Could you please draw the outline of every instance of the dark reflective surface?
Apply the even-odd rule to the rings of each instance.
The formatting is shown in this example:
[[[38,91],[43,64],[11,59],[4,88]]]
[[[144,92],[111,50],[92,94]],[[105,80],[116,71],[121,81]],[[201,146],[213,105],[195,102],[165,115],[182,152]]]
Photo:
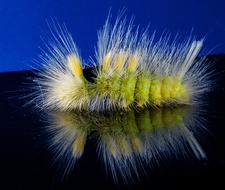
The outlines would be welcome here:
[[[158,119],[159,111],[151,111],[147,110],[123,115],[119,114],[111,115],[95,115],[72,113],[44,113],[38,112],[31,106],[24,107],[25,99],[21,98],[28,91],[22,87],[29,77],[33,78],[31,72],[16,72],[14,73],[1,73],[0,78],[1,90],[0,113],[1,117],[0,148],[1,152],[0,161],[0,189],[93,189],[102,188],[109,189],[122,188],[149,189],[195,187],[205,187],[209,185],[225,187],[223,177],[225,170],[225,105],[224,94],[225,80],[224,73],[220,73],[214,91],[206,96],[207,106],[191,110],[191,115],[189,110],[177,111],[164,111],[159,114],[164,115]],[[225,71],[225,60],[223,56],[211,57],[215,62],[215,72]],[[174,124],[169,120],[174,114],[180,116]],[[110,166],[116,166],[116,176],[113,177]],[[108,128],[110,123],[116,126],[113,131]],[[150,121],[152,125],[145,125]],[[85,75],[90,75],[88,70]],[[141,126],[151,126],[146,128]],[[108,165],[109,160],[111,165]]]
[[[156,166],[160,165],[162,161],[174,159],[191,159],[195,157],[199,159],[205,159],[206,155],[194,135],[194,131],[199,131],[204,129],[203,120],[204,120],[197,110],[186,106],[178,106],[169,108],[153,109],[148,108],[137,110],[130,110],[126,112],[95,113],[91,112],[79,112],[75,111],[65,112],[53,112],[44,117],[50,122],[46,128],[46,132],[49,137],[48,143],[54,155],[54,160],[59,162],[62,170],[62,178],[70,173],[77,161],[82,158],[84,151],[89,139],[95,139],[95,144],[99,157],[102,161],[106,171],[116,183],[119,183],[119,178],[129,185],[131,181],[137,180],[142,173],[149,169],[153,169]]]

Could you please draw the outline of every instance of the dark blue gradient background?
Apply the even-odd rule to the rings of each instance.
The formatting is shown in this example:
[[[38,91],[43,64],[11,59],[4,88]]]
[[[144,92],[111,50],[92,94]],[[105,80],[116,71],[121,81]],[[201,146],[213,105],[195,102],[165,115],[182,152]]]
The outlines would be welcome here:
[[[47,30],[46,20],[50,20],[55,17],[61,23],[65,23],[72,34],[81,52],[83,58],[88,62],[89,56],[94,56],[94,48],[97,38],[97,31],[103,24],[108,14],[110,9],[115,18],[119,10],[126,8],[126,14],[129,16],[135,15],[135,25],[140,24],[140,26],[145,27],[150,24],[150,28],[153,32],[155,28],[160,34],[165,30],[174,34],[178,32],[184,36],[188,35],[193,28],[193,33],[199,38],[206,37],[205,45],[202,54],[214,53],[215,54],[225,53],[225,1],[223,0],[161,0],[110,0],[99,0],[95,1],[77,0],[12,0],[4,1],[0,0],[0,71],[10,71],[28,69],[33,65],[32,61],[37,57],[40,52],[39,47],[43,45],[40,38]]]

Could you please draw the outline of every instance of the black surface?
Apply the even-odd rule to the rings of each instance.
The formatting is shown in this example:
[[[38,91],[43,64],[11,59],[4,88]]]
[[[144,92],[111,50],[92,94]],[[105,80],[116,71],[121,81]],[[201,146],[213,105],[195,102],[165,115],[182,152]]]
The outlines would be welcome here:
[[[1,87],[0,100],[0,171],[0,189],[98,189],[114,189],[118,188],[125,189],[129,188],[136,189],[178,189],[198,187],[203,188],[211,185],[213,189],[225,189],[224,175],[225,171],[225,87],[225,56],[210,56],[216,74],[217,82],[209,96],[208,103],[207,118],[207,126],[205,126],[209,132],[205,134],[204,141],[200,137],[200,142],[207,155],[207,160],[190,160],[182,161],[170,159],[163,162],[158,166],[151,170],[147,170],[147,175],[141,174],[140,181],[134,181],[132,185],[124,185],[122,182],[116,185],[108,174],[107,176],[101,161],[96,154],[95,140],[91,140],[86,147],[82,159],[77,162],[74,171],[62,181],[60,177],[60,171],[56,165],[52,163],[52,152],[48,150],[47,139],[43,129],[46,124],[40,115],[44,113],[35,112],[31,105],[23,107],[25,99],[21,98],[26,94],[26,90],[24,86],[28,78],[32,78],[33,74],[29,71],[5,73],[0,73],[0,83]],[[89,76],[89,71],[86,71],[86,75]]]

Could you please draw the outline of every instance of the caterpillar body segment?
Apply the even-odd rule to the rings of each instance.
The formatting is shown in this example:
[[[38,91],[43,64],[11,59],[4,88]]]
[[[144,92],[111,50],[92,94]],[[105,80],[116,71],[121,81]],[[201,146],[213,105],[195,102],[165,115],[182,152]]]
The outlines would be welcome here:
[[[125,21],[117,20],[114,26],[110,26],[108,19],[99,35],[94,66],[93,81],[90,81],[84,77],[83,72],[84,65],[70,34],[60,29],[57,35],[53,35],[56,41],[57,46],[49,45],[49,53],[44,55],[44,71],[41,70],[39,75],[38,84],[41,89],[42,93],[37,95],[36,99],[42,99],[40,107],[62,110],[73,110],[73,109],[94,111],[115,110],[127,110],[132,107],[141,107],[150,106],[155,107],[179,104],[195,104],[203,93],[209,89],[210,85],[209,80],[210,76],[207,72],[209,67],[205,64],[204,60],[196,60],[203,44],[203,40],[193,40],[190,38],[182,43],[176,43],[176,39],[171,45],[169,42],[169,36],[162,37],[154,43],[154,35],[148,39],[147,32],[142,34],[132,28],[131,24],[127,26]]]

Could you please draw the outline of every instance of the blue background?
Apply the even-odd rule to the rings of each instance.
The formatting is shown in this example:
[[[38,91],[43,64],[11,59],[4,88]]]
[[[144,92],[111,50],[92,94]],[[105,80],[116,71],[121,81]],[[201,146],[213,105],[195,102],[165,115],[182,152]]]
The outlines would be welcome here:
[[[193,34],[200,38],[206,36],[206,41],[202,54],[215,53],[213,54],[225,53],[225,1],[221,0],[184,0],[186,1],[178,0],[134,0],[130,1],[120,0],[99,0],[95,1],[75,0],[38,0],[34,1],[28,0],[9,0],[0,2],[0,71],[7,71],[29,69],[33,61],[37,57],[40,52],[39,47],[43,45],[40,36],[46,32],[47,27],[46,20],[50,20],[55,17],[61,23],[65,22],[69,30],[72,34],[81,52],[82,56],[85,60],[94,55],[94,48],[97,38],[97,30],[102,26],[110,10],[115,19],[119,9],[126,8],[126,15],[130,16],[135,15],[135,25],[140,24],[143,28],[150,24],[150,29],[156,29],[160,34],[165,30],[175,34],[178,32],[184,35],[190,34],[191,29],[194,29]]]

